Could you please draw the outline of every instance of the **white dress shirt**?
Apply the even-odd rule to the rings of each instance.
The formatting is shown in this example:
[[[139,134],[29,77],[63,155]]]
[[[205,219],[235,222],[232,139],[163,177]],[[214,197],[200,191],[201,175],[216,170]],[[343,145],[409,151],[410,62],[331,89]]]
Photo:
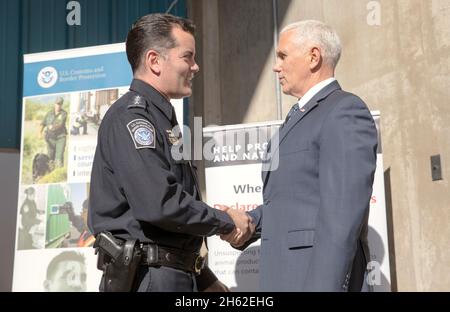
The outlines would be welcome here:
[[[298,103],[299,109],[301,108],[307,103],[318,93],[324,88],[331,83],[336,80],[334,77],[332,77],[318,83],[308,90],[304,95],[304,96],[299,99]]]

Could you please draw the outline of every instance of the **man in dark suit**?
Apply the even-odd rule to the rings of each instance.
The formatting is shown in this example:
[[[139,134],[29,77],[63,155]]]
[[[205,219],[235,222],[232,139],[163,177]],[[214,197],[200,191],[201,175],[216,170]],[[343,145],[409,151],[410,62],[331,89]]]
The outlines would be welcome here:
[[[242,249],[261,237],[260,283],[262,291],[360,291],[368,288],[364,279],[366,266],[369,256],[367,242],[367,225],[370,199],[376,163],[377,134],[375,124],[365,103],[353,94],[343,91],[334,77],[334,71],[341,53],[340,40],[333,29],[319,21],[303,21],[289,25],[281,31],[277,53],[277,59],[274,70],[278,75],[283,92],[300,99],[292,108],[279,131],[278,140],[272,139],[268,154],[280,156],[268,162],[269,170],[262,173],[264,185],[263,195],[264,203],[250,213],[256,225],[256,232],[248,242],[230,235],[222,235],[223,239],[229,240],[234,247]]]

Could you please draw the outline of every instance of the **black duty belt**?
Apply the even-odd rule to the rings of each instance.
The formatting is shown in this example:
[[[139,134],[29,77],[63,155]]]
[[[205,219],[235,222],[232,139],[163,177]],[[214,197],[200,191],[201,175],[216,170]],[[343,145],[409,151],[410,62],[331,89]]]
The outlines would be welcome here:
[[[145,243],[141,244],[142,256],[141,261],[141,265],[154,266],[165,266],[170,267],[181,270],[194,273],[199,274],[204,266],[205,259],[199,255],[199,253],[192,252],[188,252],[178,249],[164,247],[154,244],[149,244]]]

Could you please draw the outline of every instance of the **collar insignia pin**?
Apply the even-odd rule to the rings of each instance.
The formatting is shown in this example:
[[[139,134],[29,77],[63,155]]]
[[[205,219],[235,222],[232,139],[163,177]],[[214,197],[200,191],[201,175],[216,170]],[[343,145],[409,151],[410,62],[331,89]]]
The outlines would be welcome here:
[[[138,95],[134,97],[134,105],[140,105],[142,104],[142,100],[141,96]]]
[[[174,145],[177,145],[180,139],[181,138],[177,137],[174,135],[172,130],[166,130],[166,131],[168,135],[169,142]]]

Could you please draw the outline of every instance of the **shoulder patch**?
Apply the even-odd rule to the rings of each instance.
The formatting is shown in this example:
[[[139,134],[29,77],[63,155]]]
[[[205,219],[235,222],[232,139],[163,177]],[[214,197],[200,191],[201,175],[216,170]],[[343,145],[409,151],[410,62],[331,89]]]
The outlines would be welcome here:
[[[128,103],[128,108],[146,108],[146,100],[140,95],[136,95],[132,97],[129,104]]]
[[[155,148],[155,129],[153,125],[147,120],[143,119],[135,119],[130,122],[126,125],[130,134],[136,149],[151,148]]]

